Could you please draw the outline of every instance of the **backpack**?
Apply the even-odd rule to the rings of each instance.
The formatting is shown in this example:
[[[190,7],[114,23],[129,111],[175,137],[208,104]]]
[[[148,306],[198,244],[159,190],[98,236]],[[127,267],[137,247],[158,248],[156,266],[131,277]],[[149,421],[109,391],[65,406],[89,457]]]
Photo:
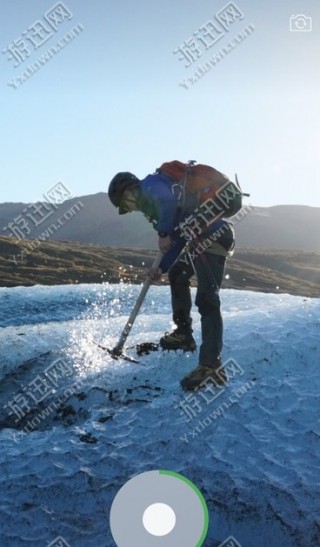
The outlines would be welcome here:
[[[242,196],[242,192],[236,175],[236,182],[231,182],[227,176],[212,167],[201,164],[195,165],[195,161],[190,161],[186,164],[176,160],[164,163],[155,172],[166,175],[172,179],[173,187],[179,187],[179,202],[183,210],[188,201],[188,197],[192,196],[195,209],[201,205],[205,206],[210,204],[212,209],[217,217],[230,217],[236,214],[242,208]]]

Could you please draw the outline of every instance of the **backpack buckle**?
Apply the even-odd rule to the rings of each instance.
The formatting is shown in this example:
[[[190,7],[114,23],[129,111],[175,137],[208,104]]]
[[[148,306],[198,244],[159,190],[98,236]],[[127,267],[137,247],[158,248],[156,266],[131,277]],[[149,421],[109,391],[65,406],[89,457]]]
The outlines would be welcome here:
[[[182,185],[178,183],[173,183],[171,189],[172,187],[172,193],[176,198],[180,206],[183,204],[184,200],[184,189]]]

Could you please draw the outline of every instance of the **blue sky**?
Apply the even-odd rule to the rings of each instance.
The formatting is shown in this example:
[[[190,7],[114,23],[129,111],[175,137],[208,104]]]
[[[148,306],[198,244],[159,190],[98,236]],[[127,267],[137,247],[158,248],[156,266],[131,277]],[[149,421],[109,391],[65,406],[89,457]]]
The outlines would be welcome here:
[[[48,32],[49,26],[43,15],[56,4],[55,0],[8,0],[0,5],[1,52],[20,37],[26,40],[29,56],[16,67],[7,52],[0,55],[1,143],[1,184],[0,201],[36,201],[59,180],[76,196],[106,191],[111,178],[117,171],[130,170],[141,178],[167,160],[178,159],[185,161],[192,159],[212,165],[232,177],[237,172],[244,191],[251,193],[250,203],[259,206],[282,204],[302,204],[320,206],[319,173],[320,125],[319,86],[320,32],[320,3],[314,0],[271,1],[267,3],[248,0],[234,2],[244,15],[229,22],[228,30],[223,30],[215,16],[229,2],[200,0],[164,0],[157,2],[142,0],[66,0],[63,5],[72,13],[57,24],[52,36],[42,45],[30,28],[35,21],[45,22]],[[205,74],[186,89],[180,82],[191,80],[198,67],[216,55],[249,24],[255,29]],[[80,23],[84,29],[26,81],[18,83],[24,71]],[[188,68],[173,51],[197,32],[195,42],[199,55]],[[214,45],[207,37],[208,50],[199,39],[199,29],[208,21],[215,24],[221,39]],[[289,31],[290,16],[299,14],[312,18],[312,31]],[[292,22],[295,28],[298,21],[296,17]],[[32,46],[31,36],[38,47]]]

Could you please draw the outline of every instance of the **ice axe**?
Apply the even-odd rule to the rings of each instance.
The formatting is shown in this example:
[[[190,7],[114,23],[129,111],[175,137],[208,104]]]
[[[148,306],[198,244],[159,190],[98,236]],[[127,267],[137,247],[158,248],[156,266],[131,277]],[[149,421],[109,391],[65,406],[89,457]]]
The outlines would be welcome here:
[[[116,345],[113,349],[107,348],[99,344],[97,344],[99,348],[106,351],[115,359],[124,359],[131,362],[137,363],[140,362],[123,353],[123,348],[129,334],[142,304],[152,282],[151,278],[148,276],[145,280],[139,295],[125,326]],[[151,343],[138,344],[139,349],[138,354],[146,353],[158,349],[158,345]],[[157,254],[151,267],[153,269],[157,269],[161,261],[163,253],[160,250]]]

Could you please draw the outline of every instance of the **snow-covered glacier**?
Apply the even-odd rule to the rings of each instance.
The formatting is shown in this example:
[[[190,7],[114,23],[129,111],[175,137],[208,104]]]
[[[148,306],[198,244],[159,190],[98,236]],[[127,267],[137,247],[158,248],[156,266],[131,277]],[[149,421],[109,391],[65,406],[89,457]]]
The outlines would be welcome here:
[[[205,546],[216,547],[231,536],[243,547],[311,547],[320,545],[320,432],[319,415],[320,300],[281,294],[267,294],[230,290],[221,291],[225,327],[223,360],[230,376],[229,387],[188,394],[180,389],[179,380],[197,364],[197,354],[155,352],[140,357],[138,364],[115,360],[98,346],[114,347],[140,290],[139,285],[88,285],[0,289],[0,467],[0,547],[47,546],[60,536],[72,547],[110,547],[115,545],[109,529],[109,513],[112,500],[123,484],[136,474],[155,469],[167,469],[183,474],[197,485],[205,497],[210,513],[210,524]],[[152,286],[127,342],[127,347],[146,341],[155,341],[172,327],[169,288]],[[200,343],[200,321],[194,308],[194,336]],[[133,348],[126,351],[136,357]]]

